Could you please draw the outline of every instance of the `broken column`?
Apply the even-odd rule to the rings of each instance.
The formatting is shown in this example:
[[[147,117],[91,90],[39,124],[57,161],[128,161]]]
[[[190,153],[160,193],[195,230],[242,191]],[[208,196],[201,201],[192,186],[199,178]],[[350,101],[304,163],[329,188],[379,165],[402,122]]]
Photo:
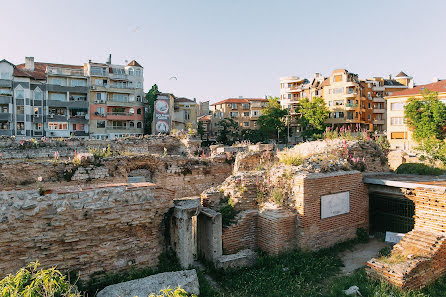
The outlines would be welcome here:
[[[193,263],[196,252],[197,245],[196,240],[196,217],[200,211],[201,205],[200,197],[187,197],[174,200],[174,211],[171,226],[171,243],[174,250],[182,267],[186,268],[190,267]]]

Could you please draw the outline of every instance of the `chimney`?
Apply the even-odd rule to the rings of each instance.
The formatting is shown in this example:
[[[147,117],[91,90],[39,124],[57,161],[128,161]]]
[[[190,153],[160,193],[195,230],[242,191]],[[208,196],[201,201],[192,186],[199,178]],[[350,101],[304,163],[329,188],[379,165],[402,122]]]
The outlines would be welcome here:
[[[439,77],[433,77],[432,81],[433,83],[441,81],[437,78]]]
[[[389,73],[388,79],[391,80],[392,79],[392,75],[390,74]]]
[[[34,69],[34,57],[25,57],[25,69],[32,71],[34,71],[35,67]]]
[[[110,53],[107,61],[106,64],[109,64],[110,66],[111,62],[111,55]]]
[[[193,101],[196,102],[196,98],[193,98]]]
[[[239,96],[239,99],[243,99],[243,96]]]
[[[92,60],[90,59],[88,61],[90,64]]]

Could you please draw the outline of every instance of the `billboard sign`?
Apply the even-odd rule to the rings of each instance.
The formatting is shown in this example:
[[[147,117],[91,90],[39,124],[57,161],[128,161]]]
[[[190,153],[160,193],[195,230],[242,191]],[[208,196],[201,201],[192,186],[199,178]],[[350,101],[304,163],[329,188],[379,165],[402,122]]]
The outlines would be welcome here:
[[[163,95],[159,95],[156,100],[154,104],[155,114],[155,134],[169,134],[171,129],[170,124],[170,100],[168,96]]]

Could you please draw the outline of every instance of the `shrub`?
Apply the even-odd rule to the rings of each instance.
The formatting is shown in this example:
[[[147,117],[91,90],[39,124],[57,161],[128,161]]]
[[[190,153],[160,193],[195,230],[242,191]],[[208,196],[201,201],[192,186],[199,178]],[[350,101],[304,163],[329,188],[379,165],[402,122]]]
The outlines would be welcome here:
[[[161,290],[159,295],[158,293],[158,295],[154,293],[150,294],[149,297],[178,297],[183,296],[187,297],[188,296],[193,297],[197,297],[196,295],[192,294],[191,295],[189,294],[183,289],[179,286],[177,288],[173,289],[168,288],[166,289]]]
[[[74,297],[79,297],[81,296],[74,285],[71,285],[60,272],[54,268],[43,270],[44,269],[37,270],[40,265],[38,262],[32,262],[25,268],[19,270],[16,275],[9,275],[0,281],[0,288],[1,296],[10,297],[28,296],[37,297],[57,296]]]
[[[430,175],[441,175],[446,173],[446,171],[442,169],[426,165],[427,164],[417,163],[403,163],[397,168],[395,172],[398,174],[409,174]]]
[[[364,228],[358,228],[356,231],[356,235],[359,242],[366,243],[369,241],[369,235],[366,229]]]
[[[294,152],[289,151],[285,151],[283,152],[278,154],[279,162],[286,165],[294,166],[298,166],[303,164],[303,161],[302,157],[298,154]]]
[[[220,206],[219,210],[221,214],[222,218],[222,225],[224,226],[228,226],[232,224],[237,213],[234,208],[234,207],[233,203],[229,197],[223,197],[225,198],[220,201]]]
[[[283,205],[284,200],[284,196],[281,190],[277,189],[274,189],[271,194],[271,196],[275,203],[280,206]]]

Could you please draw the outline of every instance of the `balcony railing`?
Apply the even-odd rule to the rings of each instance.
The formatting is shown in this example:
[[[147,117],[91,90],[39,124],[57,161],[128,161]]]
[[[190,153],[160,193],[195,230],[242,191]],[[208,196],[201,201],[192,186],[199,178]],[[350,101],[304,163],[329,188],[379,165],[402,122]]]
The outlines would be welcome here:
[[[358,107],[358,104],[348,103],[344,105],[348,108],[354,108]]]
[[[48,66],[46,70],[46,73],[49,74],[58,75],[77,76],[84,76],[84,70],[82,69],[78,69],[64,68]]]
[[[107,115],[110,116],[129,116],[133,115],[133,113],[121,112],[107,112]]]

